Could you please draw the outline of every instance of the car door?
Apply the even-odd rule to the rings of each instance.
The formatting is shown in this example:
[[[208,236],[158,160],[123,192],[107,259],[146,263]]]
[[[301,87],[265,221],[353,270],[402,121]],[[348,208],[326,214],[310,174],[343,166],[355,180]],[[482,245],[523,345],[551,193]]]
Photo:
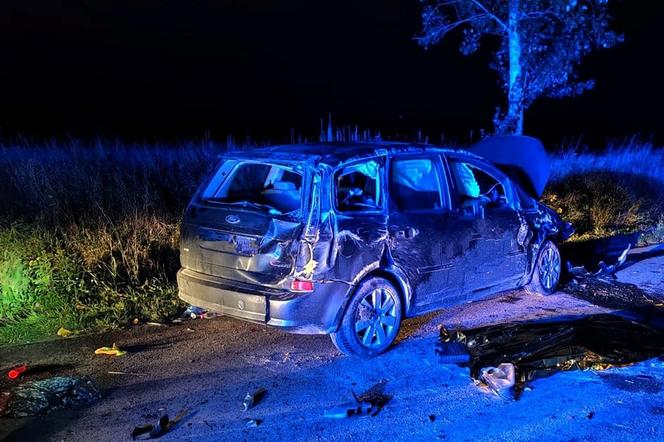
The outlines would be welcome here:
[[[446,167],[452,203],[452,212],[456,220],[455,254],[460,255],[458,259],[454,260],[455,272],[463,281],[463,289],[467,300],[477,299],[488,292],[494,292],[515,287],[527,268],[527,249],[519,240],[527,226],[519,211],[515,192],[508,178],[494,166],[477,158],[458,154],[448,154],[446,158]]]
[[[332,248],[337,255],[335,262],[337,277],[350,281],[362,274],[366,268],[378,265],[383,254],[387,214],[385,209],[384,180],[384,157],[374,157],[347,163],[334,172],[331,203],[336,217],[336,245]]]
[[[450,202],[441,157],[437,154],[397,154],[389,160],[389,208],[388,231],[391,256],[395,264],[407,275],[412,292],[413,313],[419,313],[441,307],[446,299],[452,298],[460,292],[460,286],[450,281],[451,260],[443,253],[450,239],[448,226]]]

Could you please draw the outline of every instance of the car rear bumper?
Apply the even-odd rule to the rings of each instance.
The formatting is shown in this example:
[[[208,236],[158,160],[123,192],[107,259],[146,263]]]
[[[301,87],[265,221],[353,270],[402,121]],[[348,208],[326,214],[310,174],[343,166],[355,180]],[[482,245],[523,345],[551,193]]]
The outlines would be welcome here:
[[[180,299],[192,305],[235,318],[282,328],[295,333],[310,334],[324,334],[336,331],[352,286],[342,282],[318,282],[313,292],[301,293],[241,283],[203,274],[187,269],[181,269],[177,275]]]

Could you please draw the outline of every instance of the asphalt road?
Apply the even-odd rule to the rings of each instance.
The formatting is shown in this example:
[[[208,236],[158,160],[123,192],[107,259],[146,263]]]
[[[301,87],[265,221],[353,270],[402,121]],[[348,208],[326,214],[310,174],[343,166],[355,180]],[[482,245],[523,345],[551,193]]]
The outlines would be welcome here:
[[[466,327],[535,319],[588,315],[610,311],[560,292],[546,298],[514,291],[480,302],[457,307],[404,323],[398,343],[386,354],[366,360],[341,356],[327,336],[299,336],[226,318],[187,321],[163,327],[142,325],[105,334],[78,337],[0,349],[0,368],[20,363],[54,365],[50,371],[39,376],[65,375],[82,376],[90,379],[101,389],[102,399],[84,409],[59,411],[39,418],[0,419],[0,440],[101,441],[128,440],[133,427],[156,422],[163,413],[173,417],[184,410],[184,418],[160,440],[377,440],[599,440],[664,440],[664,361],[657,359],[642,362],[634,366],[600,372],[562,372],[548,378],[535,380],[519,401],[484,392],[472,383],[467,369],[440,364],[434,352],[439,326]],[[324,418],[323,411],[353,400],[352,392],[361,393],[379,384],[391,399],[376,416],[341,419]],[[664,293],[664,258],[653,252],[618,273],[619,280],[634,281],[653,293]],[[245,413],[241,408],[244,395],[262,386],[268,393],[258,405]],[[94,356],[94,348],[115,343],[130,352],[125,357]],[[261,419],[259,427],[247,427],[246,419]]]

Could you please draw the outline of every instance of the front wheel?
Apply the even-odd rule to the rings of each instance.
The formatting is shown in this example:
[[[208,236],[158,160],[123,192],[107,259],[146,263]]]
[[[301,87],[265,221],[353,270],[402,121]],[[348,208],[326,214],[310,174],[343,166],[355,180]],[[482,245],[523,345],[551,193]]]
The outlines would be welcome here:
[[[400,327],[402,312],[401,300],[397,291],[391,283],[383,278],[374,277],[364,281],[358,286],[349,303],[338,330],[330,335],[334,344],[339,350],[348,355],[356,355],[366,357],[377,355],[385,351],[394,342]]]
[[[551,241],[546,240],[543,244],[537,257],[531,280],[525,287],[528,292],[544,295],[552,294],[556,289],[561,277],[561,258],[560,253],[556,245]]]

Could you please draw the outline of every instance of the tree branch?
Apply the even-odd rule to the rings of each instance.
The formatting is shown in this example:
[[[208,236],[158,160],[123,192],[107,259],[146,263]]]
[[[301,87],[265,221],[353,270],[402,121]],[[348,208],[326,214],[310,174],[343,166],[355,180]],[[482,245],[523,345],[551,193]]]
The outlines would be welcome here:
[[[504,29],[502,30],[506,30],[508,29],[507,25],[494,14],[489,11],[479,0],[472,0],[470,1],[474,4],[490,17],[499,25]]]
[[[453,22],[441,24],[435,28],[435,32],[436,38],[440,38],[454,29],[464,24],[472,22],[476,20],[482,19],[489,18],[487,14],[480,14],[464,19],[460,19]],[[415,40],[420,41],[430,40],[430,37],[427,36],[422,37],[416,37]]]

